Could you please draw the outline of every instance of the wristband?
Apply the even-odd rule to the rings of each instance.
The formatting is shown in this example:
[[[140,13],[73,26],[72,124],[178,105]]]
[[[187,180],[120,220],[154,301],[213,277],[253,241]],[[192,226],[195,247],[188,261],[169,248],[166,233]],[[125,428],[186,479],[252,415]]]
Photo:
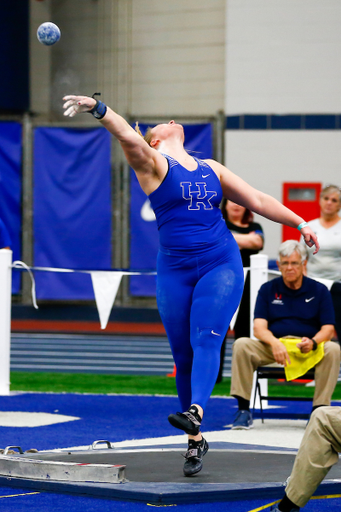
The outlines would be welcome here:
[[[98,100],[96,100],[96,103],[94,107],[88,112],[90,113],[97,119],[102,119],[105,115],[107,110],[107,106],[102,102]]]
[[[90,110],[88,112],[92,114],[95,118],[99,120],[103,118],[105,115],[107,110],[107,106],[102,102],[101,101],[96,99],[95,96],[97,96],[101,94],[102,93],[94,93],[92,97],[93,98],[96,100],[96,103],[94,107]]]
[[[301,229],[309,225],[308,224],[308,223],[304,221],[300,223],[297,227],[298,230],[301,231]]]
[[[316,341],[314,340],[316,339],[312,339],[313,345],[313,349],[311,350],[315,351],[316,350],[318,345]]]

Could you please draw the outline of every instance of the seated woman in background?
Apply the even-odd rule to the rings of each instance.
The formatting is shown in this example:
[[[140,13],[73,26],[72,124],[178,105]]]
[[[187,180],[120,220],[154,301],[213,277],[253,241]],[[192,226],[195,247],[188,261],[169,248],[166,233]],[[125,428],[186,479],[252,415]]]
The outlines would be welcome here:
[[[250,267],[250,256],[256,254],[263,249],[264,241],[263,230],[260,224],[253,222],[253,213],[248,209],[224,198],[221,205],[222,214],[227,226],[231,232],[239,247],[242,259],[243,267]],[[242,337],[250,337],[250,274],[248,273],[246,277],[243,294],[234,328],[235,335],[235,339]],[[222,378],[226,341],[225,337],[221,350],[221,360],[217,383],[221,382]]]
[[[307,276],[313,278],[322,278],[334,281],[330,290],[332,296],[335,313],[336,321],[335,327],[339,342],[341,343],[341,220],[339,213],[341,206],[341,191],[339,187],[334,185],[328,185],[321,191],[320,198],[320,217],[308,222],[309,227],[317,234],[320,245],[320,250],[318,254],[312,255],[310,251],[307,267]]]

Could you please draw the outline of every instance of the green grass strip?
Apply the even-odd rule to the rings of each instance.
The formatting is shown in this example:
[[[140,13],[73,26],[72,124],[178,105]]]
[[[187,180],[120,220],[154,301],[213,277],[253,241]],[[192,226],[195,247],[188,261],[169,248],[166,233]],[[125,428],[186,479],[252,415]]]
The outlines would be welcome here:
[[[175,379],[171,377],[161,376],[118,375],[67,373],[23,372],[11,372],[11,391],[19,390],[22,391],[41,392],[98,393],[104,394],[109,393],[164,395],[176,395]],[[279,396],[296,396],[313,397],[314,392],[314,388],[295,383],[279,383],[276,381],[269,381],[269,394]],[[214,396],[230,396],[230,378],[224,378],[222,382],[216,385],[212,394]],[[333,400],[341,400],[341,383],[338,383],[333,395]]]
[[[11,390],[50,392],[107,393],[151,394],[152,395],[159,394],[176,395],[175,379],[166,377],[131,375],[117,375],[69,373],[11,372]]]

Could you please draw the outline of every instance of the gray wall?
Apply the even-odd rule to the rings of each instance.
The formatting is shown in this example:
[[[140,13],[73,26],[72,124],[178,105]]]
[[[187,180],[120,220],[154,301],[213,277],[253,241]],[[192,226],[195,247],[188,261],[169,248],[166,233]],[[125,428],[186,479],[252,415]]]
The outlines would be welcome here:
[[[226,115],[254,114],[337,114],[341,112],[341,68],[339,58],[341,46],[341,1],[331,0],[227,0],[226,19],[225,109]],[[282,200],[282,183],[286,181],[334,183],[341,185],[341,130],[314,131],[310,130],[262,130],[258,131],[244,130],[228,130],[226,134],[225,161],[227,166],[254,186]],[[258,217],[265,230],[266,240],[264,252],[274,259],[281,238],[281,227]]]
[[[61,97],[66,93],[91,94],[97,90],[101,91],[106,102],[121,114],[140,116],[211,116],[224,107],[225,16],[225,0],[211,0],[207,3],[200,0],[146,0],[46,0],[42,2],[31,1],[31,62],[31,108],[39,114],[47,114],[52,119],[61,119]],[[43,47],[36,39],[35,34],[38,24],[47,19],[54,22],[60,27],[62,34],[61,40],[53,47]]]
[[[227,0],[226,21],[226,85],[225,108],[227,113],[333,113],[341,111],[341,97],[339,93],[341,85],[341,69],[339,57],[341,38],[340,24],[341,20],[341,3],[337,0]]]

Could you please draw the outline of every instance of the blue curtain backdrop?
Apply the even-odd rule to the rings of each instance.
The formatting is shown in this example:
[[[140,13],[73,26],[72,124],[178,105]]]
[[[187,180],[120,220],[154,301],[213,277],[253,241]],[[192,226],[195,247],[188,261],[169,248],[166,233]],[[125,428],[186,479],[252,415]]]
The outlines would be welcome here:
[[[21,259],[21,168],[22,148],[21,144],[22,134],[22,127],[20,123],[14,122],[2,122],[0,125],[0,216],[7,228],[11,238],[11,248],[13,252],[13,260]],[[17,271],[13,272],[12,293],[18,293],[20,289],[20,275]]]
[[[133,171],[131,169],[131,191],[130,224],[131,229],[130,236],[130,267],[133,269],[156,270],[156,260],[158,249],[158,232],[155,219],[149,207],[149,200],[140,187]],[[213,158],[213,128],[211,124],[200,124],[196,125],[184,125],[185,137],[185,149],[195,151],[194,156],[201,159]],[[130,279],[130,293],[134,296],[156,296],[156,280],[154,276],[132,276]],[[148,125],[141,124],[140,127],[143,134],[147,128]]]
[[[41,127],[35,130],[34,147],[34,191],[33,195],[34,235],[34,266],[94,270],[107,269],[111,268],[111,190],[110,167],[110,134],[103,128],[83,129],[45,128]],[[41,272],[36,272],[37,297],[41,299],[82,300],[94,298],[90,276],[86,274],[64,274]]]

